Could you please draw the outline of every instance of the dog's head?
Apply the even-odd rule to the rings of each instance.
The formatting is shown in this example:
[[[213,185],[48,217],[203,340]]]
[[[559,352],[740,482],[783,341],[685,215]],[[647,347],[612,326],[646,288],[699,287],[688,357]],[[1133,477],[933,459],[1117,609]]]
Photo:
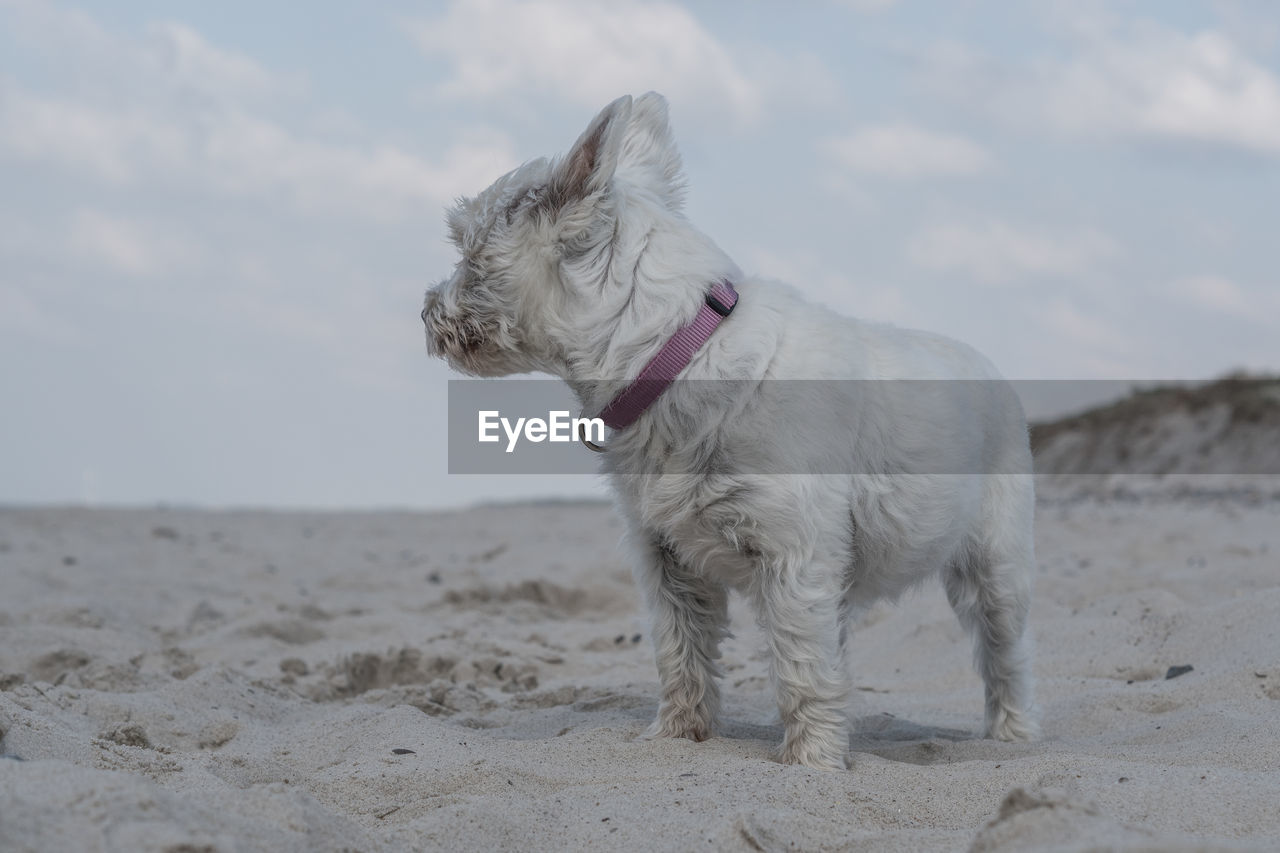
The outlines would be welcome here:
[[[633,101],[629,95],[610,103],[593,120],[569,152],[559,160],[536,159],[503,176],[475,197],[461,199],[447,215],[448,233],[462,256],[451,276],[427,292],[422,313],[429,350],[463,372],[483,377],[531,371],[563,373],[570,340],[592,332],[593,318],[607,318],[634,283],[618,276],[615,252],[640,225],[626,220],[678,215],[681,202],[680,162],[668,127],[666,104],[661,96],[651,92]]]

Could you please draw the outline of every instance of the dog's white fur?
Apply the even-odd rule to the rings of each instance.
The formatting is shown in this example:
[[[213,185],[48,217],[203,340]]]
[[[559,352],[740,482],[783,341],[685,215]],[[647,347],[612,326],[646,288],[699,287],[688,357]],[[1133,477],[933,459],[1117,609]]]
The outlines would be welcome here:
[[[844,767],[848,748],[845,708],[851,682],[844,659],[846,622],[860,609],[940,574],[950,602],[975,639],[976,663],[986,686],[986,733],[1010,741],[1035,737],[1029,642],[1024,632],[1033,562],[1033,499],[1027,431],[1021,409],[988,362],[973,349],[939,336],[846,319],[812,304],[781,284],[743,277],[731,260],[682,216],[681,168],[661,95],[617,99],[599,114],[564,159],[527,162],[448,214],[449,228],[464,257],[451,278],[427,293],[423,315],[431,351],[475,376],[545,370],[570,384],[589,415],[600,410],[698,310],[711,283],[727,278],[738,286],[741,302],[684,371],[681,378],[741,381],[673,384],[634,425],[613,435],[604,458],[639,558],[634,573],[648,605],[663,696],[649,736],[705,739],[713,733],[719,704],[718,642],[727,634],[726,590],[736,588],[753,601],[771,652],[773,678],[785,734],[780,760],[821,768]],[[803,383],[763,383],[760,379],[965,379],[982,381],[937,383],[938,393],[910,393],[901,382],[827,382],[807,394]],[[770,398],[781,386],[790,389],[786,400]]]

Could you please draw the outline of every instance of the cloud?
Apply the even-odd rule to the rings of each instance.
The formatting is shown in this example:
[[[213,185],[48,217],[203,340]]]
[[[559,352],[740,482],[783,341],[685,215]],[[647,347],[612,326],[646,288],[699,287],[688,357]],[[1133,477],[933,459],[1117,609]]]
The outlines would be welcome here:
[[[1280,307],[1280,300],[1273,293],[1253,294],[1234,281],[1219,275],[1208,274],[1189,277],[1172,282],[1171,291],[1189,305],[1218,314],[1274,326]]]
[[[303,75],[277,72],[243,54],[214,45],[194,29],[175,22],[151,23],[137,36],[112,33],[86,14],[28,0],[10,0],[0,7],[0,19],[23,39],[44,45],[52,54],[76,56],[76,62],[58,66],[50,92],[32,90],[0,75],[0,157],[49,164],[115,187],[139,187],[286,200],[295,210],[381,219],[398,218],[414,208],[437,208],[462,193],[475,191],[518,162],[506,137],[487,129],[464,133],[456,144],[432,157],[383,141],[358,126],[327,134],[303,129],[313,113]],[[278,108],[280,98],[288,100],[289,109]]]
[[[1061,234],[1049,234],[1022,229],[999,221],[990,220],[982,223],[953,223],[928,227],[909,240],[907,250],[909,260],[920,267],[939,272],[956,272],[968,275],[977,281],[989,284],[1007,284],[1023,278],[1077,274],[1118,253],[1118,247],[1110,238],[1090,228]]]
[[[1213,0],[1212,7],[1221,27],[1234,41],[1253,53],[1265,55],[1274,52],[1280,45],[1280,18],[1276,15],[1273,0]]]
[[[127,183],[134,179],[138,164],[147,164],[151,168],[172,168],[186,157],[186,134],[165,119],[136,110],[121,111],[98,108],[76,101],[54,97],[40,97],[0,81],[0,151],[26,159],[50,162],[76,169],[108,183]]]
[[[0,330],[48,343],[59,344],[73,344],[81,338],[73,325],[42,304],[42,300],[31,295],[28,291],[37,289],[32,286],[24,286],[11,282],[0,282]]]
[[[74,49],[78,61],[112,50],[117,39],[83,11],[58,7],[44,0],[0,0],[0,12],[4,12],[6,29],[20,40],[27,41],[37,38]]]
[[[904,295],[903,289],[852,277],[844,270],[831,267],[820,257],[803,251],[783,252],[758,247],[747,250],[745,266],[755,274],[777,279],[802,290],[808,295],[842,312],[874,320],[908,323],[914,320],[914,314]]]
[[[656,90],[681,103],[698,106],[700,114],[747,124],[761,119],[767,102],[785,91],[794,99],[796,92],[829,93],[832,84],[812,57],[797,55],[780,57],[763,48],[752,48],[750,65],[738,63],[729,47],[719,41],[686,9],[671,2],[639,2],[632,0],[602,3],[585,0],[455,0],[445,14],[435,19],[406,21],[405,28],[415,43],[427,56],[445,58],[451,71],[437,91],[441,97],[467,101],[529,95],[548,96],[589,107],[600,107],[622,94]]]
[[[1073,361],[1077,374],[1100,379],[1121,379],[1144,375],[1150,371],[1134,357],[1136,346],[1133,333],[1116,326],[1106,317],[1096,312],[1087,313],[1065,298],[1056,298],[1038,309],[1029,321],[1041,328],[1042,340],[1047,345],[1065,349],[1073,353]]]
[[[1192,144],[1280,157],[1280,77],[1253,58],[1230,36],[1212,29],[1187,34],[1149,23],[1117,24],[1109,20],[1074,19],[1065,32],[1066,52],[1062,57],[1018,64],[984,55],[962,45],[940,43],[925,60],[927,81],[935,89],[964,104],[994,113],[1008,122],[1073,135]]]
[[[220,191],[241,195],[283,191],[301,210],[330,212],[346,210],[373,216],[393,216],[415,204],[431,207],[439,206],[466,192],[474,192],[517,163],[508,140],[493,133],[454,145],[435,163],[388,144],[355,145],[334,143],[300,136],[273,122],[240,112],[223,114],[218,122],[209,125],[193,145],[198,157],[211,168],[206,181]]]
[[[1046,108],[1053,119],[1066,128],[1213,144],[1280,156],[1280,80],[1266,68],[1249,59],[1229,37],[1210,30],[1192,35],[1145,29],[1129,39],[1105,36],[1089,44],[1086,55],[1062,67],[1053,78]]]
[[[139,59],[150,68],[163,75],[172,85],[240,99],[262,96],[296,94],[306,89],[300,75],[287,75],[269,71],[257,62],[241,54],[219,49],[190,27],[174,22],[160,22],[149,25],[144,49],[139,53]]]
[[[875,13],[884,11],[898,4],[901,0],[838,0],[839,4],[853,9],[859,12],[868,13]]]
[[[819,141],[819,151],[837,166],[858,173],[901,179],[912,179],[937,176],[962,176],[975,174],[990,168],[991,159],[985,150],[975,142],[956,134],[936,133],[903,124],[892,124],[862,128],[844,135],[825,138]]]
[[[97,211],[81,210],[74,218],[70,233],[69,248],[92,262],[102,263],[116,271],[132,275],[153,275],[168,267],[187,252],[171,240],[166,240],[152,230],[137,222],[110,216]]]
[[[234,108],[203,109],[195,113],[134,111],[120,112],[76,100],[38,96],[9,85],[0,92],[0,153],[69,168],[109,184],[181,187],[241,196],[273,196],[283,193],[297,209],[308,212],[345,212],[376,217],[396,217],[415,204],[433,207],[481,187],[518,162],[507,139],[494,133],[481,134],[451,147],[435,163],[388,143],[338,143],[301,135],[277,123]]]
[[[38,0],[0,0],[5,26],[19,40],[55,47],[60,55],[73,56],[75,61],[54,66],[53,77],[73,80],[81,90],[102,94],[115,90],[147,88],[153,91],[178,90],[204,97],[244,99],[298,95],[306,89],[304,76],[271,70],[246,55],[217,47],[189,26],[168,20],[149,23],[140,36],[121,35],[105,28],[83,11],[63,8]]]
[[[67,251],[89,265],[134,277],[152,277],[200,267],[209,260],[205,251],[188,237],[167,224],[82,207],[71,215],[63,243],[56,243],[56,236],[45,249],[48,255],[53,256]]]

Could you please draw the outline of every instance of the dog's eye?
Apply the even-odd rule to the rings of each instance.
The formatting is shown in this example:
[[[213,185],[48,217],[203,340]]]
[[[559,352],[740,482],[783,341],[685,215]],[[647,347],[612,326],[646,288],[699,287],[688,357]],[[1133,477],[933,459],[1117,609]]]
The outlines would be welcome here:
[[[464,352],[469,354],[473,354],[482,348],[485,341],[485,337],[483,329],[477,325],[469,323],[462,327],[459,337],[459,343]]]
[[[475,256],[468,254],[464,254],[462,258],[456,264],[455,269],[463,273],[461,284],[464,287],[471,285],[477,279],[483,278],[483,271],[479,261]]]
[[[507,226],[511,225],[518,215],[527,209],[538,207],[541,203],[543,188],[539,187],[531,187],[511,201],[504,210],[504,216]]]
[[[521,196],[512,200],[503,211],[503,215],[506,225],[510,226],[524,204],[526,200],[526,196]]]

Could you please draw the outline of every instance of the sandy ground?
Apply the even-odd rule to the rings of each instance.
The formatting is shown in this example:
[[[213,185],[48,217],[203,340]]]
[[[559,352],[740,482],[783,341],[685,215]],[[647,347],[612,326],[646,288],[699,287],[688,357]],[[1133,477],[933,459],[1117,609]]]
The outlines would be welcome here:
[[[306,514],[176,511],[0,510],[0,825],[0,850],[482,850],[487,849],[885,850],[1278,849],[1280,832],[1280,491],[1193,491],[1176,498],[1147,495],[1046,499],[1040,508],[1038,585],[1033,618],[1045,740],[1017,746],[980,739],[981,691],[960,629],[935,586],[872,612],[856,633],[851,771],[827,774],[772,762],[779,738],[758,635],[741,600],[734,604],[735,639],[727,645],[724,734],[706,743],[636,741],[656,708],[656,675],[610,507],[591,504],[483,508],[448,514]],[[1170,666],[1194,669],[1166,680]]]

